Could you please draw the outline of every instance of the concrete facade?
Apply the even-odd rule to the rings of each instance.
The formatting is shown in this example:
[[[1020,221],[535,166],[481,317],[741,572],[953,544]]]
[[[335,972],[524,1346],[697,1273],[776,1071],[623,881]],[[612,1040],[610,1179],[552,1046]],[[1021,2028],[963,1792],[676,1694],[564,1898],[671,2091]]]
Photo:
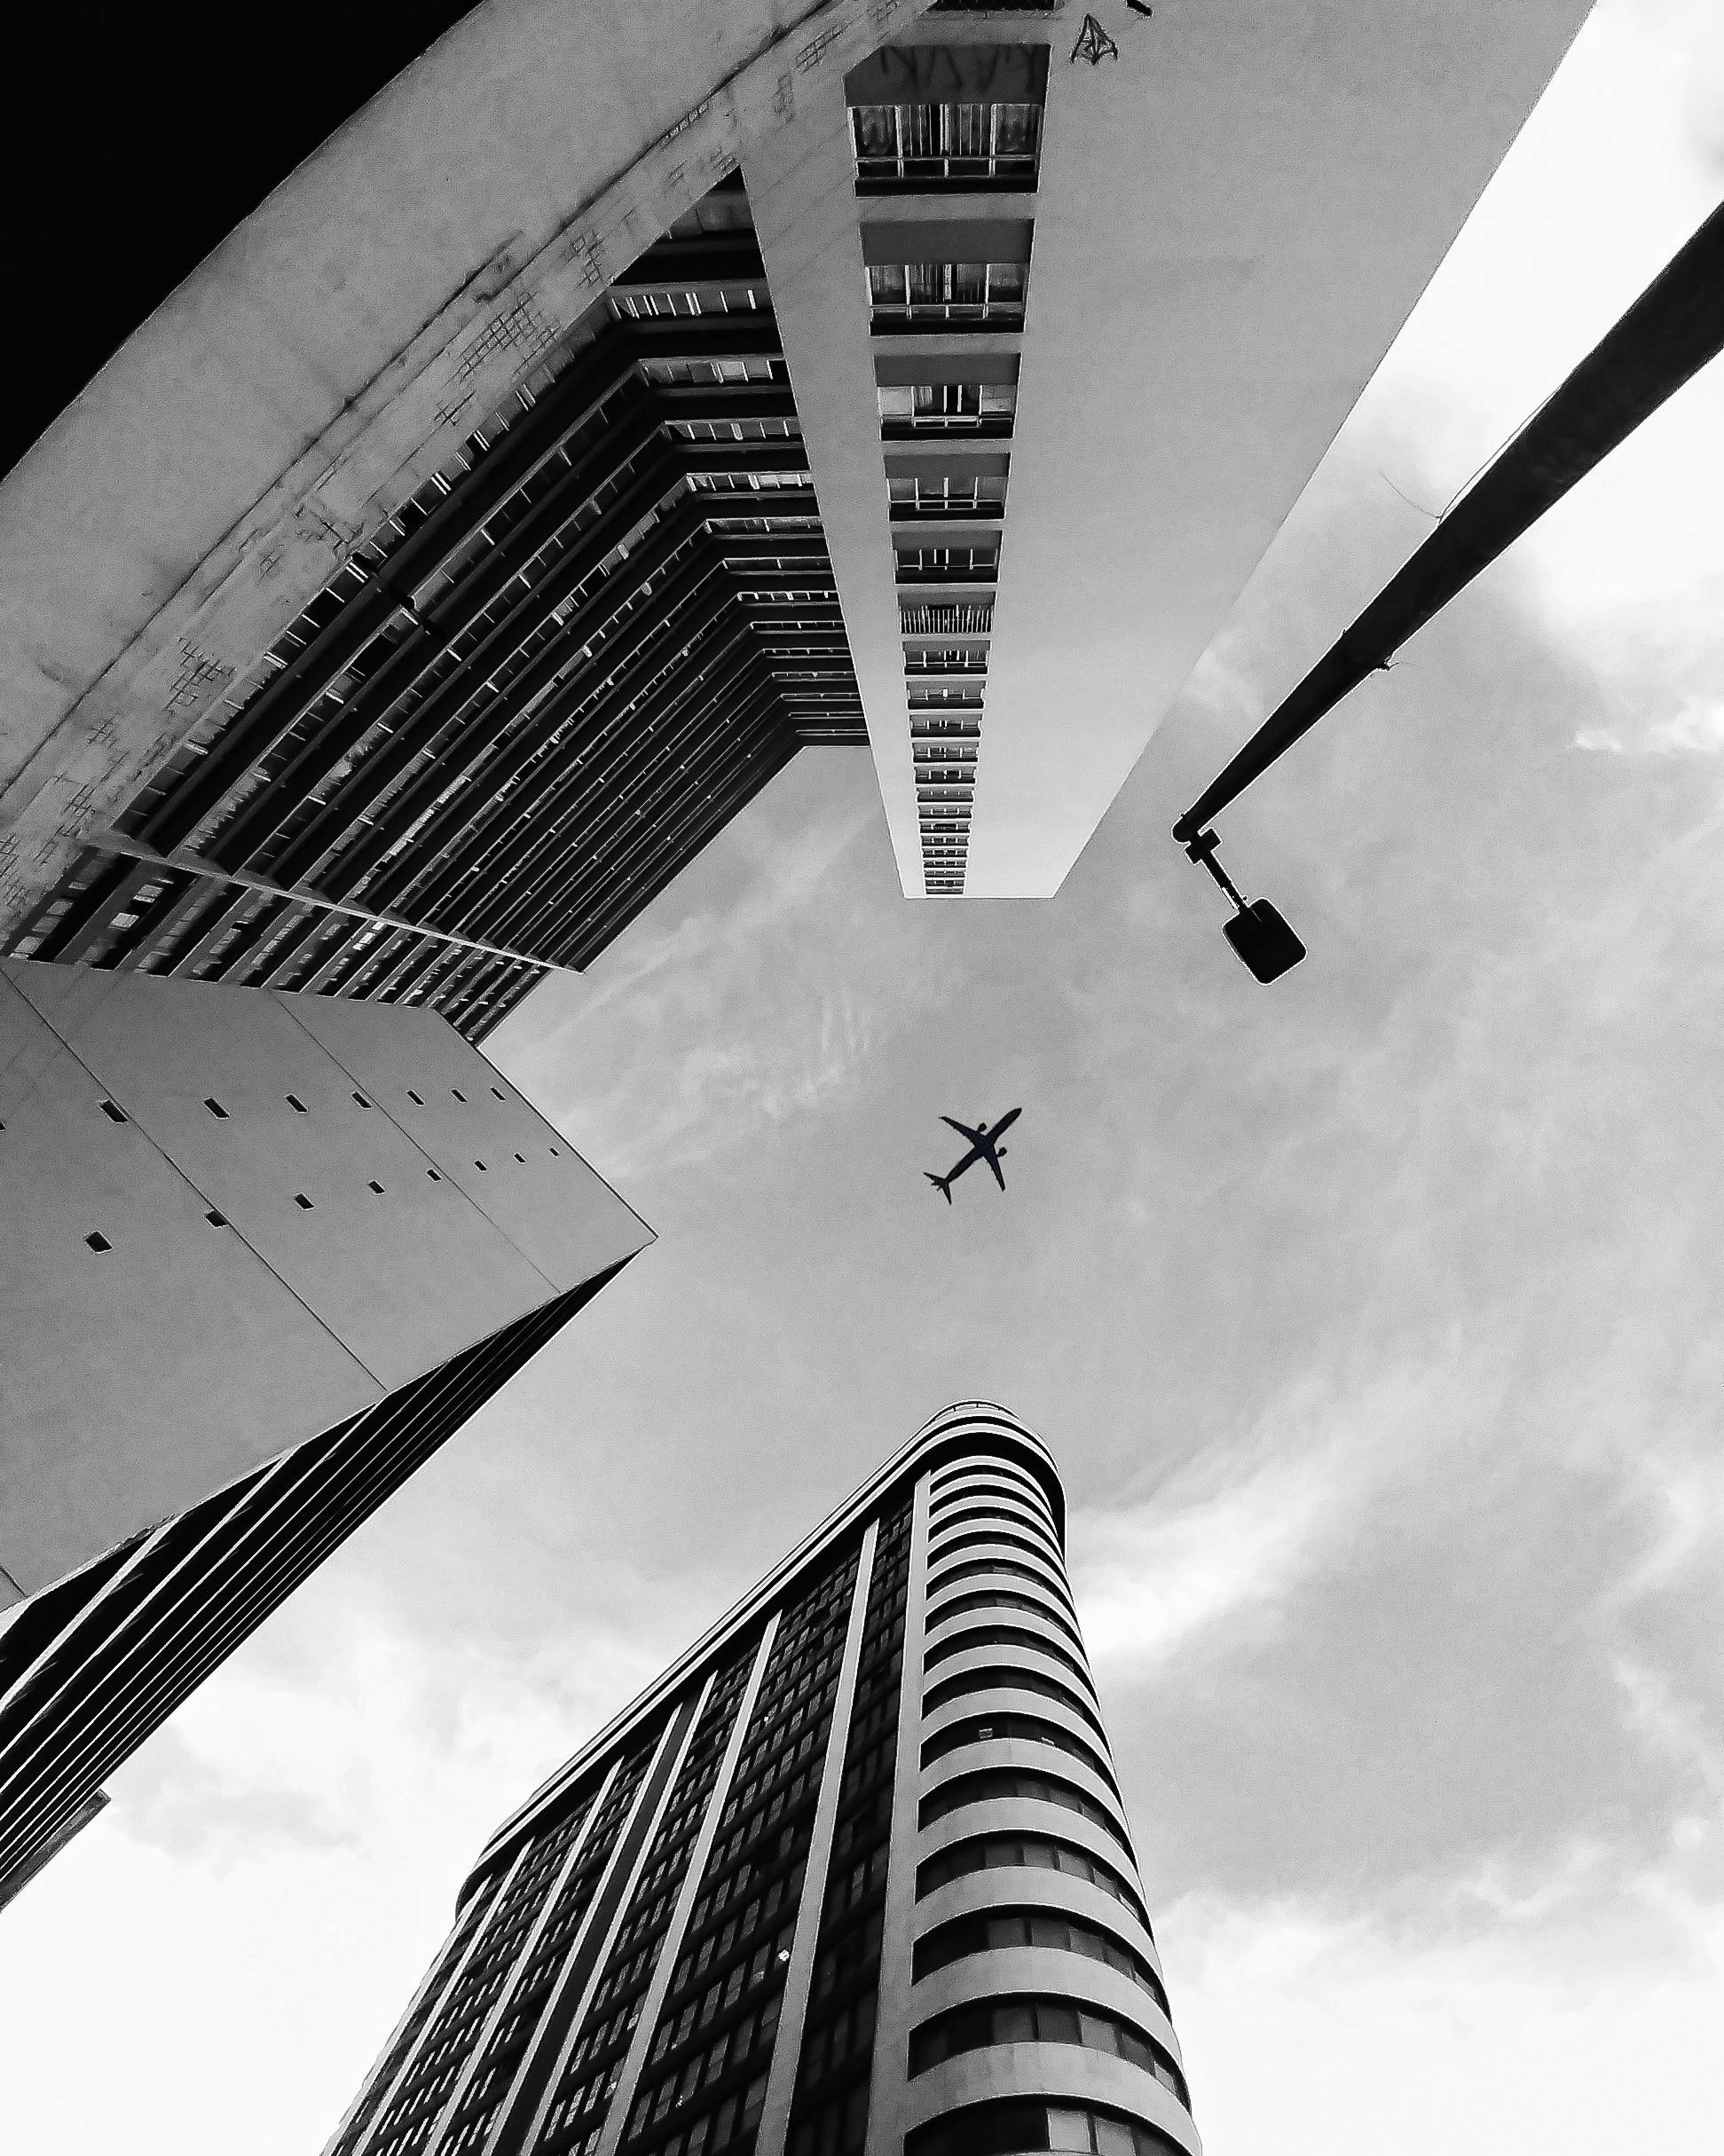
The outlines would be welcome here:
[[[1002,1409],[968,1402],[945,1411],[498,1831],[464,1885],[452,1935],[333,2140],[335,2156],[990,2156],[1043,2148],[1101,2156],[1201,2156],[1159,1960],[1064,1570],[1064,1499],[1045,1447]]]
[[[0,963],[0,1305],[6,1310],[0,1557],[12,1594],[30,1593],[400,1387],[642,1248],[650,1231],[472,1046],[427,1011],[10,960]]]
[[[924,889],[900,604],[914,596],[896,572],[876,390],[888,382],[997,373],[1018,387],[1011,435],[972,448],[1010,454],[1005,513],[941,531],[954,547],[987,533],[1000,545],[997,578],[948,589],[994,609],[964,893],[1003,898],[1052,895],[1193,667],[1415,302],[1586,15],[1585,0],[1501,8],[1479,0],[1412,13],[1360,0],[1224,1],[1106,17],[1119,55],[1091,66],[1067,59],[1083,11],[929,14],[893,34],[893,67],[859,70],[847,100],[975,100],[989,94],[980,52],[1020,44],[1049,51],[1037,185],[860,195],[844,87],[827,80],[744,161],[825,519],[904,891]],[[1034,225],[1022,328],[870,334],[867,263],[1002,258],[999,228],[1018,219]],[[887,449],[936,463],[961,445],[956,437]]]

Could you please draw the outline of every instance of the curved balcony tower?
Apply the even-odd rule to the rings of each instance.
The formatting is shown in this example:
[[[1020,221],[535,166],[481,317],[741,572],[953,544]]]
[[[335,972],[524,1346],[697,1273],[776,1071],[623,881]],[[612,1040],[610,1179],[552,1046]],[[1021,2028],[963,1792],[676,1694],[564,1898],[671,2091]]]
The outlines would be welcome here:
[[[1002,1408],[968,1401],[944,1411],[497,1831],[465,1884],[450,1938],[331,2143],[327,2156],[1201,2156],[1131,1836],[1066,1571],[1064,1491],[1045,1445]]]

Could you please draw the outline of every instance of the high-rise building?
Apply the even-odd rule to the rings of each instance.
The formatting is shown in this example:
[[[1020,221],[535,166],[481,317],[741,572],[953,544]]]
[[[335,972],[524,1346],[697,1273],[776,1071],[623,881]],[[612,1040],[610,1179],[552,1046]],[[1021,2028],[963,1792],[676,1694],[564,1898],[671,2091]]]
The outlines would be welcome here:
[[[1586,0],[1461,0],[1412,12],[1369,0],[1256,0],[1114,12],[1086,47],[1077,0],[1004,10],[957,1],[640,1],[615,20],[539,0],[483,0],[303,163],[148,319],[0,484],[0,952],[48,961],[434,1007],[476,1041],[550,968],[580,968],[800,748],[841,742],[870,746],[903,891],[917,897],[1054,893],[1422,289],[1585,13]]]
[[[1064,1493],[1046,1447],[997,1406],[969,1402],[948,1408],[497,1831],[461,1889],[453,1931],[327,2151],[327,2156],[1197,2156],[1200,2146],[1126,1814],[1066,1573]]]
[[[434,1012],[0,959],[0,1901],[91,1812],[100,1781],[313,1569],[650,1239],[646,1226],[472,1045]]]

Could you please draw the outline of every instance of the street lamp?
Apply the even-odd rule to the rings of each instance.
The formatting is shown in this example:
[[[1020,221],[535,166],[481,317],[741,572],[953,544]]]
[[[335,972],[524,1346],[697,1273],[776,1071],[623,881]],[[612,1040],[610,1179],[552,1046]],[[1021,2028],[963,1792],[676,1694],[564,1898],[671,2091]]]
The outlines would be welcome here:
[[[1306,956],[1306,948],[1279,911],[1267,899],[1246,901],[1216,858],[1218,838],[1211,828],[1185,843],[1189,857],[1204,867],[1233,902],[1236,915],[1224,925],[1224,935],[1259,983],[1269,984],[1283,975]]]

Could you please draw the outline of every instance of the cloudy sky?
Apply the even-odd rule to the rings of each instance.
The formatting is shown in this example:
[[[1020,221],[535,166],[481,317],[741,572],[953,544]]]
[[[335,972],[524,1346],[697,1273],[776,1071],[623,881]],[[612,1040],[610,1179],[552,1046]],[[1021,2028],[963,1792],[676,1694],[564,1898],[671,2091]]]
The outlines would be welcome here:
[[[1055,903],[930,908],[900,901],[866,756],[807,754],[584,977],[544,988],[491,1045],[662,1238],[115,1777],[111,1810],[6,1912],[0,1971],[0,2118],[20,2156],[308,2156],[321,2145],[448,1921],[453,1886],[490,1827],[911,1429],[951,1398],[998,1398],[1046,1434],[1070,1489],[1072,1564],[1137,1826],[1199,2115],[1211,2156],[1715,2153],[1724,1921],[1723,1468],[1717,1443],[1724,1289],[1724,371],[1704,377],[1224,821],[1232,869],[1288,912],[1312,956],[1274,989],[1256,988],[1220,941],[1221,901],[1165,835],[1184,804],[1717,201],[1724,171],[1724,16],[1704,0],[1605,0],[1224,633]],[[936,1118],[1024,1108],[1007,1200],[966,1184],[949,1214],[920,1180],[953,1151]]]

